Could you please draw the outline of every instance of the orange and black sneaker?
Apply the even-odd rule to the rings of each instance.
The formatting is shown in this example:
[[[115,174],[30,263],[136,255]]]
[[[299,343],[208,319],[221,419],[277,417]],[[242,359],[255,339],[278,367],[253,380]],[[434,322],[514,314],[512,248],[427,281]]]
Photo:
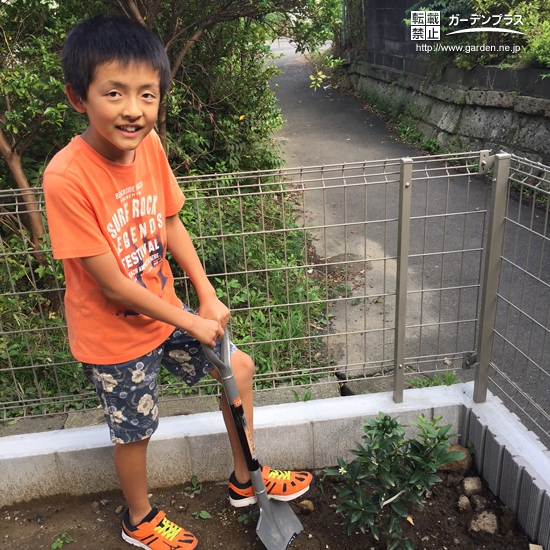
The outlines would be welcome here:
[[[275,470],[263,465],[262,472],[262,476],[266,490],[267,495],[271,498],[282,501],[290,501],[302,495],[308,491],[313,482],[313,476],[309,472],[303,471],[296,472],[290,471]],[[230,504],[235,507],[241,507],[248,506],[257,502],[251,480],[244,484],[239,483],[233,473],[230,478],[229,483],[229,496]]]
[[[191,550],[198,548],[198,540],[189,532],[168,520],[165,516],[165,513],[154,508],[151,512],[139,525],[135,527],[130,524],[128,510],[125,512],[122,523],[122,538],[128,543],[140,548],[148,550],[174,550],[178,549]]]

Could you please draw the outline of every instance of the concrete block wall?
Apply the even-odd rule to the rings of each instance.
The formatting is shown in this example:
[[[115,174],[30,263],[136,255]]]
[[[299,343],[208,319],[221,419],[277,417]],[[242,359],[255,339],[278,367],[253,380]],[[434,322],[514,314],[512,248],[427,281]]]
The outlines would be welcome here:
[[[443,416],[443,421],[455,425],[460,421],[460,395],[456,387],[440,387],[436,393],[429,388],[408,392],[405,404],[394,404],[391,392],[324,399],[256,407],[254,417],[256,450],[261,461],[276,468],[318,469],[335,464],[338,456],[352,457],[348,453],[361,438],[363,419],[376,417],[380,411],[399,417],[406,426],[422,413],[428,418]],[[76,495],[114,489],[118,486],[112,460],[112,447],[106,425],[67,429],[35,434],[14,435],[0,438],[0,506],[51,495],[66,493]],[[162,418],[158,429],[149,445],[149,478],[152,489],[188,482],[193,475],[204,481],[226,480],[232,471],[232,458],[222,416],[218,411],[190,415]]]
[[[362,436],[363,420],[377,416],[380,412],[399,417],[402,424],[409,425],[422,413],[429,419],[441,416],[443,424],[451,423],[462,444],[474,444],[476,465],[494,494],[518,514],[518,521],[532,540],[550,550],[550,453],[504,406],[500,400],[490,394],[486,403],[478,404],[473,401],[473,382],[450,386],[406,390],[403,403],[395,404],[391,392],[357,395],[258,407],[255,411],[255,444],[260,460],[277,468],[318,469],[336,464],[337,457],[352,458],[348,452]],[[50,495],[96,493],[118,487],[112,461],[112,447],[105,425],[91,427],[66,429],[37,434],[14,435],[0,438],[0,507]],[[194,475],[204,481],[224,481],[232,471],[232,459],[223,421],[218,411],[163,419],[149,446],[149,476],[151,489],[187,483]],[[413,435],[415,429],[410,427],[407,436]]]
[[[486,404],[474,404],[470,407],[465,407],[461,443],[465,446],[471,443],[475,448],[474,461],[481,475],[493,493],[518,516],[518,522],[525,531],[529,538],[546,548],[550,548],[550,453],[532,432],[528,432],[516,415],[509,412],[498,398],[491,395]],[[508,412],[502,415],[503,410]]]
[[[539,531],[538,539],[545,549],[550,547],[550,494],[546,493],[543,498],[543,502],[541,510],[541,521]]]

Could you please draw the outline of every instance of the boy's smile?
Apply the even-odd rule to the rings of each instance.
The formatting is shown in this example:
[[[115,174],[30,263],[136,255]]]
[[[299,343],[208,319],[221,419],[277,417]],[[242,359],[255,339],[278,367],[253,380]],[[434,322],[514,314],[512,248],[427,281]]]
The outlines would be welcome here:
[[[107,159],[120,164],[129,164],[133,162],[135,149],[153,128],[157,117],[160,100],[160,82],[158,72],[146,63],[135,62],[125,65],[117,61],[97,66],[96,73],[89,87],[86,100],[81,99],[68,84],[66,88],[69,100],[78,112],[88,114],[89,126],[82,135],[83,139],[99,153]]]

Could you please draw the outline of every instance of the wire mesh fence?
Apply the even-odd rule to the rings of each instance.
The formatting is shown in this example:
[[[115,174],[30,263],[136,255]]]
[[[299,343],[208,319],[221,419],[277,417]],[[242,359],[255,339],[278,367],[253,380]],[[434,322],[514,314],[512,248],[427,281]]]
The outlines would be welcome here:
[[[231,333],[238,346],[252,355],[256,364],[255,387],[261,389],[319,383],[344,384],[352,379],[378,379],[394,385],[399,376],[406,387],[414,380],[455,373],[458,379],[469,379],[478,346],[479,317],[491,184],[487,176],[495,158],[481,152],[268,171],[180,178],[187,199],[181,214],[218,296],[232,308]],[[36,231],[36,219],[45,220],[42,192],[37,188],[30,197],[15,191],[2,192],[0,218],[3,233],[0,268],[1,301],[0,324],[0,419],[95,407],[97,403],[68,348],[61,304],[64,282],[61,266],[53,260],[45,232]],[[501,283],[502,301],[508,312],[497,316],[491,383],[520,407],[524,398],[534,407],[530,416],[546,434],[548,379],[547,327],[548,323],[547,236],[548,212],[536,200],[527,206],[511,195],[508,224],[522,227],[514,232],[511,256],[504,256]],[[520,187],[512,192],[525,198],[526,190],[540,198],[548,195],[542,187],[548,172],[517,159],[510,181]],[[164,399],[218,392],[217,384],[207,379],[190,389],[163,373],[161,380]],[[199,304],[186,276],[173,264],[179,296],[194,308]],[[510,298],[521,274],[524,288],[538,284],[534,297],[524,289],[519,300]],[[521,210],[521,218],[512,222],[513,204]],[[530,225],[525,223],[524,208],[531,208]],[[529,323],[513,321],[523,315]],[[542,245],[544,259],[536,254]],[[510,356],[518,365],[510,368]]]
[[[496,289],[496,319],[493,332],[494,338],[489,371],[490,388],[502,398],[509,409],[519,414],[526,425],[542,436],[543,440],[550,449],[550,239],[549,229],[550,168],[528,160],[512,156],[507,188],[508,192],[503,214],[505,222],[501,247],[499,280]]]

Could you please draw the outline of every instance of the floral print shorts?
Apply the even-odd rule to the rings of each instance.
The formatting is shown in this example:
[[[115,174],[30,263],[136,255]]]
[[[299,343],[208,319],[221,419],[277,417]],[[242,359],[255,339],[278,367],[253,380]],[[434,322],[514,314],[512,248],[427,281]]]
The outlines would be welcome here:
[[[95,388],[102,405],[113,443],[131,443],[150,437],[158,427],[158,393],[157,378],[161,365],[188,385],[192,386],[212,370],[213,366],[204,354],[200,342],[191,337],[184,330],[176,329],[163,344],[147,354],[134,360],[119,364],[101,365],[83,363],[83,370],[86,377]],[[213,352],[220,356],[220,341]],[[232,342],[229,348],[232,355],[237,349]],[[185,310],[192,311],[185,306]]]

